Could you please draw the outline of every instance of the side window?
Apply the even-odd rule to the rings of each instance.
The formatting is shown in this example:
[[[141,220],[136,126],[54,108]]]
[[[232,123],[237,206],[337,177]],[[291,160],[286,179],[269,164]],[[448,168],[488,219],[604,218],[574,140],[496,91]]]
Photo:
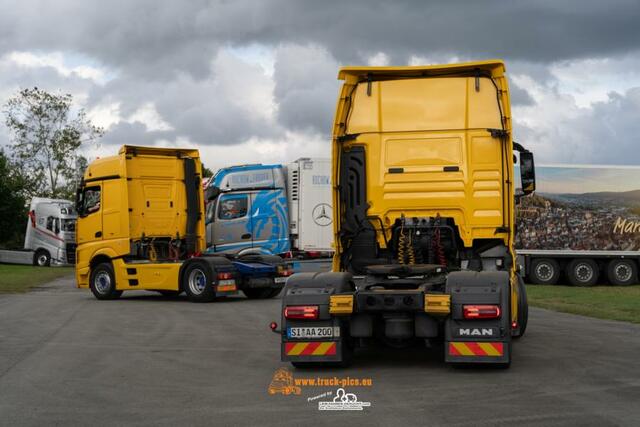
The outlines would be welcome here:
[[[46,220],[46,229],[52,231],[54,230],[54,219],[52,216],[48,216]]]
[[[89,187],[84,190],[83,195],[83,213],[86,215],[99,211],[100,207],[101,194],[100,187],[96,186],[97,187]]]
[[[215,200],[214,200],[207,202],[206,209],[205,222],[206,224],[210,223],[214,221],[214,217],[215,205],[216,205]]]
[[[220,200],[218,212],[218,218],[222,220],[228,220],[241,218],[247,215],[248,205],[248,195],[229,195],[221,198]]]

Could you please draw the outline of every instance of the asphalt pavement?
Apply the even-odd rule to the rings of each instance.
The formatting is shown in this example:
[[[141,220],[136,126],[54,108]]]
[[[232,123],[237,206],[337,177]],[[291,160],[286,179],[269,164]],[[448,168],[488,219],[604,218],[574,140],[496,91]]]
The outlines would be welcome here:
[[[88,290],[76,290],[72,278],[63,278],[26,294],[0,296],[0,425],[247,425],[258,426],[285,425],[448,425],[509,426],[545,425],[640,425],[640,325],[600,320],[531,308],[527,336],[514,344],[513,363],[509,370],[479,369],[454,369],[442,363],[442,349],[394,349],[375,347],[358,351],[352,368],[299,370],[279,361],[279,337],[268,330],[268,323],[279,318],[280,300],[248,300],[241,296],[208,304],[192,304],[183,297],[168,300],[154,293],[125,293],[119,301],[96,301]],[[281,390],[268,390],[277,369],[285,367],[294,379],[346,379],[371,380],[372,386],[343,387],[361,403],[368,402],[358,411],[320,411],[318,402],[332,402],[339,386],[300,386],[300,394],[283,395]]]

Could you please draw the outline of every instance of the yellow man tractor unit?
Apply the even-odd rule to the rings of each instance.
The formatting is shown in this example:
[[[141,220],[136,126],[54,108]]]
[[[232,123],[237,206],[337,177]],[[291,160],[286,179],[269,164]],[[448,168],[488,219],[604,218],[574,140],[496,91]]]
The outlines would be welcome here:
[[[198,150],[123,146],[117,155],[96,160],[87,169],[77,194],[76,208],[78,212],[76,275],[78,288],[90,288],[97,299],[116,299],[126,290],[152,290],[167,295],[176,295],[184,291],[193,302],[210,301],[218,297],[235,294],[240,289],[250,298],[268,298],[278,293],[290,271],[280,258],[249,254],[242,258],[213,255],[202,255],[205,249],[204,199],[201,180],[201,165]]]
[[[527,305],[524,285],[516,269],[514,246],[514,207],[515,203],[514,150],[519,152],[521,189],[518,196],[534,191],[533,155],[513,141],[509,95],[504,64],[497,60],[460,64],[412,67],[347,67],[340,70],[339,79],[344,80],[335,115],[332,147],[335,256],[332,273],[302,273],[293,275],[286,284],[282,307],[282,328],[280,332],[282,360],[299,367],[320,363],[348,363],[354,348],[376,337],[397,348],[419,340],[444,342],[444,359],[451,363],[489,363],[508,367],[511,360],[511,340],[524,334],[527,322]]]

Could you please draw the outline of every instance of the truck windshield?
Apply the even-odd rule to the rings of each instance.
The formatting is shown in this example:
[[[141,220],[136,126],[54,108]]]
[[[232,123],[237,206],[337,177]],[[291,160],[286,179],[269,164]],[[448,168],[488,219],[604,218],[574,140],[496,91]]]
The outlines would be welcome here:
[[[76,220],[74,219],[62,219],[61,221],[62,225],[61,227],[62,231],[67,232],[74,232],[75,230],[76,224]]]

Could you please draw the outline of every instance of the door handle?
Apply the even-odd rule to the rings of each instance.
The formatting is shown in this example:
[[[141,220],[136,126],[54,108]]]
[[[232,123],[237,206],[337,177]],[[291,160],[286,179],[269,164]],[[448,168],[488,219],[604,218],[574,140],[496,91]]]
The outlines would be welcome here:
[[[252,235],[249,233],[247,233],[240,236],[242,237],[240,238],[245,239],[250,239]]]
[[[102,233],[103,232],[99,231],[95,233],[95,237],[97,238],[102,237]]]

